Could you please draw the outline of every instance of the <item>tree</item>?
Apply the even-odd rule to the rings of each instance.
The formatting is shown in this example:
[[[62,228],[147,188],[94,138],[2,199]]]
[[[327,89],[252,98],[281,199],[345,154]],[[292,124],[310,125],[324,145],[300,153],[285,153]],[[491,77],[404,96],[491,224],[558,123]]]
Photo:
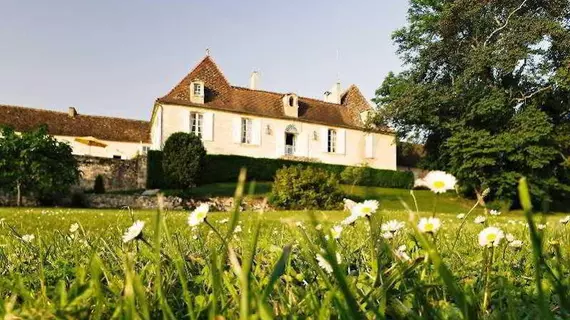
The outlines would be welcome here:
[[[165,143],[163,150],[163,170],[168,182],[172,187],[179,188],[188,188],[196,186],[199,182],[200,176],[203,172],[205,161],[206,151],[200,138],[192,133],[187,133],[179,132],[171,135]]]
[[[32,194],[41,200],[53,199],[56,195],[68,192],[71,185],[77,182],[79,175],[77,163],[73,156],[71,147],[66,143],[57,141],[53,136],[48,135],[46,129],[42,127],[35,130],[19,134],[8,128],[2,128],[0,132],[0,186],[7,191],[15,191],[17,196],[17,206],[21,205],[22,196]]]
[[[516,181],[524,175],[534,184],[533,193],[536,200],[549,200],[552,196],[561,198],[569,195],[568,162],[567,157],[570,152],[570,3],[566,0],[502,0],[488,1],[411,0],[408,12],[408,24],[392,34],[406,68],[399,74],[390,73],[376,93],[375,101],[379,107],[378,123],[394,125],[400,138],[425,143],[427,169],[444,169],[456,175],[467,190],[479,192],[489,186],[496,198],[513,199],[516,194]]]

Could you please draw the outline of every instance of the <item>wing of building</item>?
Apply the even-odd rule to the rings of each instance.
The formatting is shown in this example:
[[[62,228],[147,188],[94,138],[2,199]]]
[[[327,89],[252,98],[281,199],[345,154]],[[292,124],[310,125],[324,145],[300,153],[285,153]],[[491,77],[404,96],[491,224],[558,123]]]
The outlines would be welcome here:
[[[175,132],[193,132],[201,137],[209,154],[227,154],[267,158],[297,158],[334,164],[351,165],[367,164],[371,167],[396,170],[396,147],[392,131],[387,128],[365,128],[366,119],[373,109],[357,87],[352,85],[342,92],[340,83],[335,83],[330,91],[326,91],[322,100],[303,97],[294,92],[280,93],[259,90],[259,74],[255,72],[251,75],[249,89],[231,85],[210,56],[206,57],[166,95],[156,100],[151,119],[151,141],[154,149],[161,149],[168,137]]]
[[[150,146],[150,122],[144,121],[109,117],[86,115],[79,114],[76,109],[71,107],[67,113],[41,109],[28,108],[15,106],[0,105],[0,126],[8,126],[19,132],[24,132],[36,129],[41,126],[45,126],[49,134],[61,141],[69,143],[75,155],[87,155],[100,157],[128,159],[146,151]]]

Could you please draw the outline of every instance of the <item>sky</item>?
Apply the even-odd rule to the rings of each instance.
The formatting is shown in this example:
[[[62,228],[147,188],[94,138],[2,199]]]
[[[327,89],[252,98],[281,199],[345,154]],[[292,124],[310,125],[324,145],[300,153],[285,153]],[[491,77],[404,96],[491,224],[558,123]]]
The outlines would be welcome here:
[[[392,32],[406,23],[406,0],[329,1],[313,0],[264,1],[132,0],[101,0],[93,1],[71,0],[0,0],[0,104],[14,105],[64,111],[72,105],[81,113],[149,120],[154,101],[167,93],[205,56],[207,49],[232,85],[248,86],[251,72],[257,70],[260,75],[259,89],[280,92],[294,92],[299,95],[321,99],[339,77],[343,89],[355,83],[370,100],[388,72],[402,70],[391,39]]]

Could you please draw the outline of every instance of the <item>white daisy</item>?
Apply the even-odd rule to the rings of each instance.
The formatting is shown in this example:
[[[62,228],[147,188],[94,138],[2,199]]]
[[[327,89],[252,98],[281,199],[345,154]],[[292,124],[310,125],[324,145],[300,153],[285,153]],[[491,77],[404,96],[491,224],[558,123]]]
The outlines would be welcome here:
[[[238,225],[234,230],[234,233],[238,233],[242,232],[242,227]]]
[[[538,230],[542,230],[546,228],[546,224],[537,224],[537,228]]]
[[[502,213],[500,211],[494,210],[490,210],[489,213],[490,215],[494,216],[498,216]]]
[[[79,224],[78,223],[74,223],[70,226],[69,231],[71,233],[72,233],[76,232],[79,228]]]
[[[124,243],[126,243],[138,237],[142,232],[142,230],[145,224],[145,222],[140,220],[138,220],[134,222],[132,226],[130,226],[124,234],[122,238]]]
[[[322,230],[322,225],[321,224],[317,224],[315,227],[315,229],[319,231],[320,230]]]
[[[332,227],[331,230],[331,234],[334,239],[339,239],[343,230],[343,227],[339,225]]]
[[[345,219],[340,223],[344,225],[349,225],[354,224],[359,217],[358,215],[352,214]]]
[[[433,193],[443,193],[449,190],[454,190],[457,181],[455,177],[452,175],[442,171],[430,171],[423,179],[423,184],[430,189]]]
[[[381,227],[381,231],[395,233],[402,229],[405,225],[403,222],[396,220],[391,220],[387,222],[382,224]]]
[[[32,234],[24,234],[26,235],[22,235],[21,239],[26,242],[32,242],[35,238],[36,237]]]
[[[421,218],[418,224],[418,229],[423,233],[436,233],[441,226],[441,220],[437,218],[431,217],[429,218]]]
[[[397,257],[401,260],[406,262],[411,260],[410,256],[406,253],[406,251],[407,247],[404,245],[400,245],[394,252],[396,257]]]
[[[377,200],[367,200],[365,201],[357,204],[353,207],[351,211],[352,215],[356,215],[358,217],[367,217],[371,215],[376,212],[379,206],[379,204]]]
[[[317,254],[316,256],[316,260],[317,260],[319,266],[329,274],[333,272],[332,266],[331,265],[321,254]],[[337,251],[336,255],[336,259],[338,264],[340,264],[342,262],[340,254]]]
[[[478,216],[474,219],[474,223],[478,224],[482,224],[486,221],[486,217],[482,216]]]
[[[479,245],[485,247],[498,246],[503,238],[504,238],[504,234],[502,230],[498,228],[494,227],[487,227],[480,232],[478,237]]]
[[[515,248],[517,249],[522,247],[523,245],[523,241],[519,240],[515,240],[509,243],[509,245],[510,247]]]
[[[204,203],[205,204],[202,204],[198,207],[189,215],[188,220],[188,224],[192,227],[196,226],[202,223],[206,218],[209,211],[209,205]]]
[[[505,237],[507,241],[507,242],[511,243],[511,242],[515,241],[515,239],[514,235],[510,234],[512,233],[507,233]]]
[[[569,221],[570,223],[570,215],[567,215],[566,217],[559,220],[560,223],[566,225],[564,224],[568,224]]]
[[[227,218],[225,219],[223,219],[218,221],[220,224],[224,224],[229,222],[229,219]]]
[[[465,218],[466,215],[463,213],[461,213],[457,215],[456,218],[461,220]]]
[[[385,232],[380,235],[385,239],[392,239],[394,236],[395,235],[391,232]]]

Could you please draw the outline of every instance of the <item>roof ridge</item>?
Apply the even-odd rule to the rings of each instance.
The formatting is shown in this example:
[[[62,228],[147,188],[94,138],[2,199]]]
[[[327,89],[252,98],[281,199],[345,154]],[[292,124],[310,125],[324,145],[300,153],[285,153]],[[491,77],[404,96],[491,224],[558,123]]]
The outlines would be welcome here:
[[[0,104],[0,107],[17,108],[33,110],[37,111],[54,113],[67,115],[67,112],[63,111],[54,110],[31,107],[12,105]],[[78,113],[77,116],[88,117],[98,118],[115,119],[129,121],[146,123],[150,123],[149,121],[134,119],[118,117],[114,117],[108,116],[98,115],[82,114]]]
[[[264,90],[245,88],[247,87],[236,86],[232,85],[232,89],[233,88],[241,90],[245,90],[255,92],[260,92],[272,94],[277,95],[284,95],[288,93],[285,93],[277,92]],[[339,103],[334,103],[314,98],[299,95],[298,97],[303,99],[310,100],[326,104],[329,104],[335,106],[339,106],[343,105]]]

